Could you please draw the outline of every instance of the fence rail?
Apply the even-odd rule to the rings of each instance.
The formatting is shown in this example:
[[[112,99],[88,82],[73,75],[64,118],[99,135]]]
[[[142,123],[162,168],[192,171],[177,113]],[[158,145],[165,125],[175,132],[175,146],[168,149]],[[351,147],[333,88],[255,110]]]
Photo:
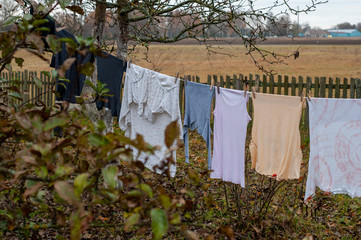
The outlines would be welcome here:
[[[308,77],[298,76],[300,77],[277,75],[271,76],[252,74],[249,75],[237,74],[223,76],[213,75],[209,75],[206,81],[202,80],[197,76],[193,76],[187,75],[183,77],[190,81],[206,83],[210,85],[213,81],[215,87],[218,83],[222,87],[244,90],[244,81],[247,76],[250,88],[254,86],[257,90],[257,92],[266,93],[299,96],[304,90],[312,96],[326,98],[361,98],[361,79],[357,78],[346,78]],[[1,81],[0,86],[4,89],[5,86],[16,85],[24,98],[18,102],[29,102],[34,103],[39,99],[49,106],[53,105],[55,100],[55,79],[51,78],[49,72],[35,72],[26,70],[22,72],[3,72],[0,77],[8,81]],[[184,82],[181,80],[180,91],[180,106],[183,110],[184,100]]]

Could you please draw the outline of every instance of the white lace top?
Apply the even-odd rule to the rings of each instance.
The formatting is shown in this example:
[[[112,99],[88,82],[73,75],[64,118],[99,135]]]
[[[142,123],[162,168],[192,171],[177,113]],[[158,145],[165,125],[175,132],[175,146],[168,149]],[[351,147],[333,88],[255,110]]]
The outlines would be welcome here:
[[[181,133],[181,119],[179,105],[179,81],[175,82],[175,78],[147,69],[141,67],[134,64],[127,67],[121,110],[119,118],[119,125],[122,130],[126,131],[126,135],[132,139],[138,134],[142,135],[146,142],[154,146],[160,146],[160,150],[156,151],[155,156],[149,156],[145,154],[141,154],[137,160],[142,161],[148,169],[154,170],[154,166],[161,164],[167,156],[167,148],[164,141],[164,132],[169,123],[178,119],[179,128]],[[176,164],[170,165],[170,171],[172,178],[176,173]],[[134,151],[134,156],[137,157],[137,151]],[[174,151],[174,160],[176,160],[176,156]],[[157,170],[156,172],[161,172]]]

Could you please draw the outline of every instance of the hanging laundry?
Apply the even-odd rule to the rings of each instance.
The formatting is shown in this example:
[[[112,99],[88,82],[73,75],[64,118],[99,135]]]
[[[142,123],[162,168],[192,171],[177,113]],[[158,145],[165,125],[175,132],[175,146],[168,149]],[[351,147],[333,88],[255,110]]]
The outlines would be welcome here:
[[[104,97],[105,101],[98,101],[96,104],[98,111],[105,107],[111,110],[112,116],[118,117],[120,112],[121,104],[120,96],[123,74],[126,69],[126,62],[118,58],[107,53],[103,52],[103,56],[96,56],[97,61],[97,75],[99,81],[106,84],[106,88],[108,88],[109,92],[112,96],[108,97]]]
[[[300,175],[300,167],[302,160],[302,152],[300,148],[300,137],[299,126],[303,103],[299,97],[279,95],[265,94],[257,93],[253,99],[254,113],[252,132],[252,139],[250,145],[250,150],[252,162],[252,168],[255,168],[258,173],[268,176],[275,177],[278,179],[298,179]]]
[[[239,184],[243,187],[245,187],[244,167],[245,149],[245,143],[248,123],[251,119],[247,111],[248,96],[245,97],[243,91],[220,88],[216,92],[216,101],[214,113],[214,140],[212,164],[211,168],[213,171],[210,175],[211,178],[217,178],[234,183]]]
[[[62,101],[67,101],[71,103],[76,103],[75,96],[80,96],[84,83],[85,79],[85,75],[81,74],[78,68],[78,65],[84,64],[89,61],[90,58],[81,54],[77,51],[73,56],[69,56],[65,43],[62,43],[62,49],[58,54],[53,54],[50,66],[58,70],[63,64],[66,59],[74,56],[76,60],[66,72],[65,77],[68,81],[62,81],[61,79],[57,79],[56,90],[58,94],[56,97],[57,100]],[[70,38],[76,41],[74,35],[65,30],[61,30],[61,31],[54,32],[57,38]]]
[[[171,122],[177,120],[181,131],[181,118],[179,106],[179,79],[175,84],[175,78],[143,68],[134,64],[128,64],[124,87],[124,93],[122,101],[122,105],[119,118],[119,125],[121,129],[125,131],[126,136],[134,139],[138,133],[143,136],[146,142],[154,146],[161,146],[160,150],[155,151],[155,155],[149,155],[142,153],[137,160],[142,161],[146,167],[161,174],[161,171],[155,167],[162,164],[167,156],[167,148],[165,144],[165,129]],[[169,169],[171,177],[174,177],[176,172],[176,164],[172,163]],[[138,153],[134,148],[134,158]],[[176,160],[176,155],[174,150],[173,155],[174,160]]]
[[[361,99],[334,99],[312,98],[308,101],[309,107],[310,148],[309,166],[305,197],[305,202],[313,196],[317,187],[324,191],[331,192],[335,194],[347,194],[353,197],[361,197],[361,103]]]
[[[189,152],[188,133],[188,129],[192,130],[197,129],[198,133],[203,137],[206,142],[207,147],[208,151],[208,167],[210,170],[211,164],[211,135],[210,120],[212,100],[214,93],[214,88],[210,89],[208,85],[191,82],[187,82],[185,86],[185,113],[183,127],[183,138],[185,146],[185,152],[186,162],[189,163]]]

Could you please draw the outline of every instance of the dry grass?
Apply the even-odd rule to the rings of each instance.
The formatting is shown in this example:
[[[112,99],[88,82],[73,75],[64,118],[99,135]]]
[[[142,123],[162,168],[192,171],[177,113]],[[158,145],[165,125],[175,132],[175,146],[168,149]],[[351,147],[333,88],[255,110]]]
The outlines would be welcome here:
[[[51,60],[52,54],[53,53],[46,52],[44,57],[49,60],[48,61],[48,62],[41,59],[35,55],[23,49],[20,49],[15,55],[16,57],[20,57],[24,59],[25,60],[22,68],[18,67],[14,61],[12,62],[12,66],[14,71],[21,71],[27,69],[25,70],[34,71],[49,71],[51,68],[49,66]]]
[[[187,74],[200,76],[202,81],[206,80],[208,74],[224,75],[237,73],[252,74],[260,73],[249,56],[245,56],[245,47],[237,45],[227,45],[215,46],[216,51],[233,55],[232,57],[219,53],[211,53],[206,50],[204,46],[196,45],[151,45],[147,61],[144,47],[140,48],[131,54],[134,63],[160,72],[174,76],[178,72],[182,75]],[[348,77],[361,77],[361,49],[359,45],[303,45],[300,49],[300,58],[296,60],[290,59],[284,64],[264,65],[271,68],[281,75],[305,76]],[[35,56],[23,50],[16,55],[25,58],[24,69],[36,71],[49,70],[49,64],[39,59]],[[273,51],[286,55],[290,55],[299,47],[295,45],[269,45],[261,47]],[[21,70],[15,66],[14,69]]]

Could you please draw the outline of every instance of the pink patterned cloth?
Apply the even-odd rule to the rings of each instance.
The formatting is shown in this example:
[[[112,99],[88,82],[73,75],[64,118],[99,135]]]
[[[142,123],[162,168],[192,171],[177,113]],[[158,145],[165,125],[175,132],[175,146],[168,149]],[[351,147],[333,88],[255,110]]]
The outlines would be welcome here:
[[[216,99],[214,114],[214,138],[212,164],[211,169],[214,171],[210,173],[210,177],[220,179],[234,183],[245,187],[245,175],[244,171],[245,159],[245,143],[248,123],[251,119],[248,114],[247,109],[248,96],[242,91],[222,88],[220,88],[220,92],[215,91]]]
[[[361,99],[334,99],[312,98],[309,102],[310,150],[309,166],[305,198],[305,202],[312,198],[317,187],[324,191],[331,192],[335,194],[347,194],[353,197],[361,197]]]

